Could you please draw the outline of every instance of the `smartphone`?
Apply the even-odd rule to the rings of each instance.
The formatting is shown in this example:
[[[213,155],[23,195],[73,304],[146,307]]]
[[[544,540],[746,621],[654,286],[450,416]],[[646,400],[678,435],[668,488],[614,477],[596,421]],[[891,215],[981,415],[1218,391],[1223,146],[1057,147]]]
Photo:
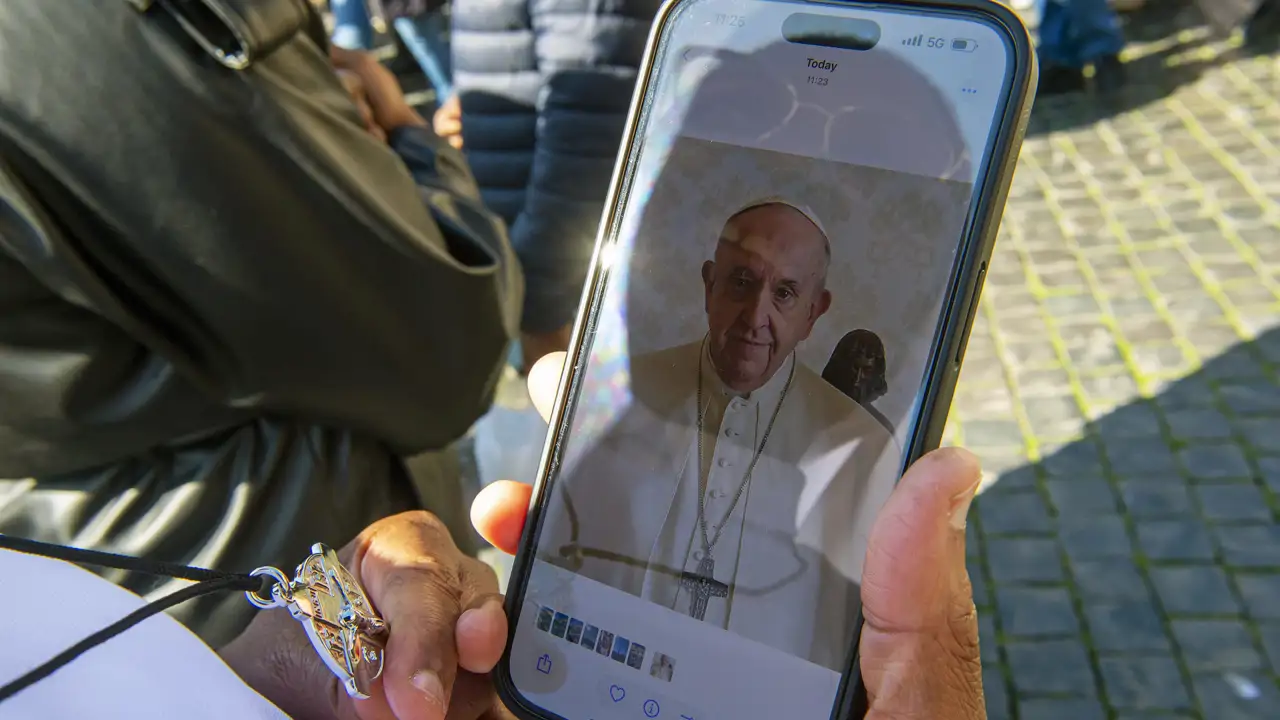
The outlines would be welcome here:
[[[495,681],[509,709],[525,719],[823,720],[866,712],[857,656],[862,568],[871,523],[909,461],[938,446],[1028,115],[1037,71],[1028,32],[1012,12],[993,2],[810,2],[787,0],[674,0],[661,9],[653,28],[550,430],[525,533],[508,585],[510,641]]]

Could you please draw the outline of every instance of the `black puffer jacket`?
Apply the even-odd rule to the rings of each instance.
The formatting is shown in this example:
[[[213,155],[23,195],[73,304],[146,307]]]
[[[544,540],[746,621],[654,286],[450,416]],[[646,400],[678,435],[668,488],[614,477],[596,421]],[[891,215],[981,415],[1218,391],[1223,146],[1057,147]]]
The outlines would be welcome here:
[[[548,332],[567,324],[576,312],[645,43],[660,0],[453,0],[451,37],[455,78],[461,101],[464,149],[487,204],[510,223],[512,242],[525,270],[526,292],[522,326],[526,332]]]

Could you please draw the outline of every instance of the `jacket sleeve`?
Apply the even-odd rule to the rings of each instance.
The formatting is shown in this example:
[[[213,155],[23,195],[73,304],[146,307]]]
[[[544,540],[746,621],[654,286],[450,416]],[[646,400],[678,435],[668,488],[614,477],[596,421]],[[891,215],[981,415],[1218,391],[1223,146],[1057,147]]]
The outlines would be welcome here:
[[[528,280],[522,328],[531,332],[548,332],[569,323],[576,312],[594,245],[648,33],[659,3],[651,0],[529,0],[535,54],[542,85],[538,98],[535,149],[523,208],[512,225],[512,240]]]
[[[42,70],[10,76],[0,89],[0,124],[18,172],[39,198],[50,232],[41,246],[9,248],[29,270],[66,300],[108,320],[218,405],[260,413],[289,415],[371,434],[405,453],[441,446],[463,433],[488,405],[518,313],[521,285],[502,223],[484,208],[461,156],[422,128],[394,132],[389,148],[364,132],[322,49],[301,35],[238,73],[215,65],[165,16],[136,14],[124,1],[71,6],[30,0],[14,0],[0,21],[0,64]]]

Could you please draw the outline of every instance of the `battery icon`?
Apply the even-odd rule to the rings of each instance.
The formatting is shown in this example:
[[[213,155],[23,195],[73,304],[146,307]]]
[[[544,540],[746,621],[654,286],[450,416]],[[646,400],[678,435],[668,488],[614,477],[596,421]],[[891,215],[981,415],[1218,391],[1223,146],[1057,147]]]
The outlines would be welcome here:
[[[951,49],[954,51],[970,53],[975,51],[977,47],[976,41],[969,39],[953,39],[951,42]]]

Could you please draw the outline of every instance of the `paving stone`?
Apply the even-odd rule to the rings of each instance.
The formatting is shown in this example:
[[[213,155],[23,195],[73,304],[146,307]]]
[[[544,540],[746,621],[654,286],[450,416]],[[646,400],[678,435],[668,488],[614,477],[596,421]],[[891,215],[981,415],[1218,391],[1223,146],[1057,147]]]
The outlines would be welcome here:
[[[1063,397],[1059,391],[1056,396],[1023,396],[1022,401],[1023,409],[1028,421],[1036,435],[1057,436],[1069,436],[1079,432],[1085,422],[1085,415],[1072,397]]]
[[[1013,717],[1005,680],[998,667],[986,666],[983,671],[983,686],[988,720],[1007,720]]]
[[[1052,527],[1047,508],[1039,493],[1032,490],[999,494],[993,493],[984,493],[974,503],[985,535],[1024,533],[1049,533]]]
[[[1179,456],[1184,466],[1193,477],[1207,479],[1237,478],[1250,477],[1252,472],[1245,454],[1238,445],[1230,444],[1219,444],[1217,445],[1193,445],[1181,451]]]
[[[1117,511],[1116,495],[1111,485],[1106,479],[1081,477],[1077,479],[1050,479],[1045,484],[1053,506],[1059,516],[1077,516],[1093,513],[1113,513]]]
[[[1174,411],[1166,414],[1165,418],[1169,425],[1171,433],[1175,438],[1186,441],[1207,440],[1231,440],[1233,429],[1231,423],[1221,412],[1210,408],[1198,408]]]
[[[1117,513],[1076,516],[1063,516],[1059,518],[1059,535],[1064,549],[1068,556],[1074,560],[1084,560],[1120,556],[1131,556],[1133,548],[1122,516]]]
[[[1239,567],[1280,568],[1280,525],[1271,524],[1267,525],[1219,525],[1214,528],[1226,562],[1230,565]]]
[[[1257,415],[1280,416],[1280,386],[1255,383],[1232,382],[1222,384],[1219,388],[1219,396],[1232,412],[1237,415]],[[1270,322],[1274,322],[1273,316]]]
[[[1263,482],[1270,488],[1273,493],[1280,494],[1280,457],[1266,457],[1257,459],[1257,464],[1261,473]]]
[[[1141,373],[1152,375],[1157,375],[1187,372],[1195,368],[1195,362],[1193,358],[1189,357],[1177,345],[1157,344],[1155,345],[1136,345],[1130,348],[1129,355],[1131,360],[1138,368]]]
[[[1264,453],[1280,453],[1280,418],[1266,417],[1251,417],[1237,420],[1235,426],[1254,450]]]
[[[1175,615],[1232,614],[1240,611],[1240,605],[1229,585],[1226,573],[1222,568],[1214,565],[1185,565],[1166,567],[1154,567],[1149,570],[1151,581],[1166,612]]]
[[[1254,645],[1250,632],[1240,620],[1172,620],[1171,628],[1174,639],[1178,644],[1189,669],[1193,672],[1210,671],[1251,670],[1261,668],[1264,662]]]
[[[981,656],[983,663],[999,663],[1000,655],[994,616],[987,613],[980,613],[978,617],[979,627],[979,637]]]
[[[1150,592],[1139,569],[1130,558],[1119,557],[1091,560],[1073,560],[1069,562],[1071,574],[1076,588],[1085,601],[1130,600],[1143,600],[1150,597]]]
[[[1215,556],[1210,534],[1206,527],[1194,520],[1168,520],[1140,522],[1135,526],[1139,547],[1149,559],[1159,561],[1212,561]]]
[[[984,539],[981,534],[979,529],[977,523],[971,522],[966,525],[966,559],[971,561],[975,566],[980,567],[980,560],[983,556],[985,551]]]
[[[1280,623],[1266,623],[1258,625],[1258,630],[1264,650],[1270,661],[1270,666],[1273,674],[1280,675]]]
[[[1214,358],[1204,365],[1205,372],[1211,377],[1224,378],[1233,377],[1233,371],[1218,368],[1229,364],[1221,354],[1240,344],[1243,340],[1231,325],[1224,323],[1197,323],[1183,329],[1184,335],[1202,357]]]
[[[1191,700],[1176,663],[1171,656],[1148,657],[1138,656],[1100,657],[1099,669],[1107,696],[1112,706],[1118,709],[1149,710],[1191,708]]]
[[[1054,699],[1026,699],[1019,702],[1021,717],[1038,720],[1107,720],[1107,714],[1102,704],[1097,699],[1052,698]]]
[[[1084,646],[1079,640],[1061,640],[1033,642],[1012,642],[1007,645],[1008,659],[1014,690],[1020,694],[1055,694],[1091,697],[1096,695],[1096,680]]]
[[[1280,620],[1280,572],[1268,573],[1237,573],[1234,580],[1250,616],[1255,619]]]
[[[986,542],[986,556],[992,577],[997,584],[1009,584],[1027,582],[1061,582],[1065,575],[1059,552],[1058,544],[1052,539],[1020,538],[993,538]]]
[[[1195,693],[1208,718],[1215,720],[1275,720],[1276,709],[1280,707],[1280,693],[1273,680],[1258,672],[1233,672],[1226,674],[1196,674],[1192,680]]]
[[[992,598],[989,590],[989,586],[984,573],[982,569],[971,556],[969,560],[969,565],[968,569],[970,581],[973,588],[973,594],[975,605],[980,608],[988,607],[992,602]],[[973,527],[972,523],[969,527]]]
[[[1152,398],[1154,402],[1168,413],[1177,410],[1214,408],[1219,399],[1207,377],[1198,374],[1180,379],[1162,388],[1159,394]]]
[[[1222,521],[1251,520],[1270,520],[1272,515],[1261,489],[1252,484],[1228,484],[1198,485],[1192,490],[1198,497],[1205,516],[1211,520]]]
[[[1268,382],[1267,371],[1257,358],[1243,353],[1233,353],[1218,358],[1204,370],[1207,377],[1220,380],[1247,380],[1257,382]],[[1208,349],[1198,348],[1203,353],[1207,353]]]
[[[1120,408],[1107,416],[1100,424],[1109,437],[1120,439],[1136,438],[1153,439],[1161,439],[1163,432],[1160,419],[1153,405],[1140,401],[1136,401]]]
[[[1171,647],[1158,609],[1151,602],[1086,603],[1085,613],[1093,645],[1097,650],[1104,652],[1169,651]]]
[[[1172,450],[1166,442],[1161,439],[1137,439],[1114,436],[1107,432],[1108,424],[1104,419],[1100,424],[1099,436],[1103,439],[1106,454],[1113,472],[1118,476],[1124,478],[1149,477],[1173,477],[1179,475],[1179,468]]]
[[[1100,476],[1104,470],[1103,456],[1101,447],[1091,439],[1083,439],[1061,446],[1042,456],[1043,458],[1038,464],[1050,478],[1060,478],[1070,480]],[[1280,467],[1277,474],[1280,476]]]
[[[1194,513],[1189,490],[1179,477],[1160,480],[1131,480],[1121,483],[1121,493],[1127,510],[1130,516],[1136,519],[1166,519],[1172,517],[1186,517]]]
[[[1065,588],[1049,587],[997,586],[995,590],[997,608],[1003,633],[1008,636],[1028,638],[1066,635],[1079,633],[1080,623],[1073,607],[1070,594]]]
[[[1092,403],[1104,400],[1113,400],[1128,401],[1138,394],[1139,390],[1137,383],[1126,369],[1118,369],[1085,375],[1080,378],[1080,384],[1085,395]]]
[[[1010,418],[1006,420],[993,419],[989,420],[982,419],[964,422],[963,429],[965,445],[980,453],[984,448],[1021,448],[1024,443],[1023,434],[1016,419]]]

